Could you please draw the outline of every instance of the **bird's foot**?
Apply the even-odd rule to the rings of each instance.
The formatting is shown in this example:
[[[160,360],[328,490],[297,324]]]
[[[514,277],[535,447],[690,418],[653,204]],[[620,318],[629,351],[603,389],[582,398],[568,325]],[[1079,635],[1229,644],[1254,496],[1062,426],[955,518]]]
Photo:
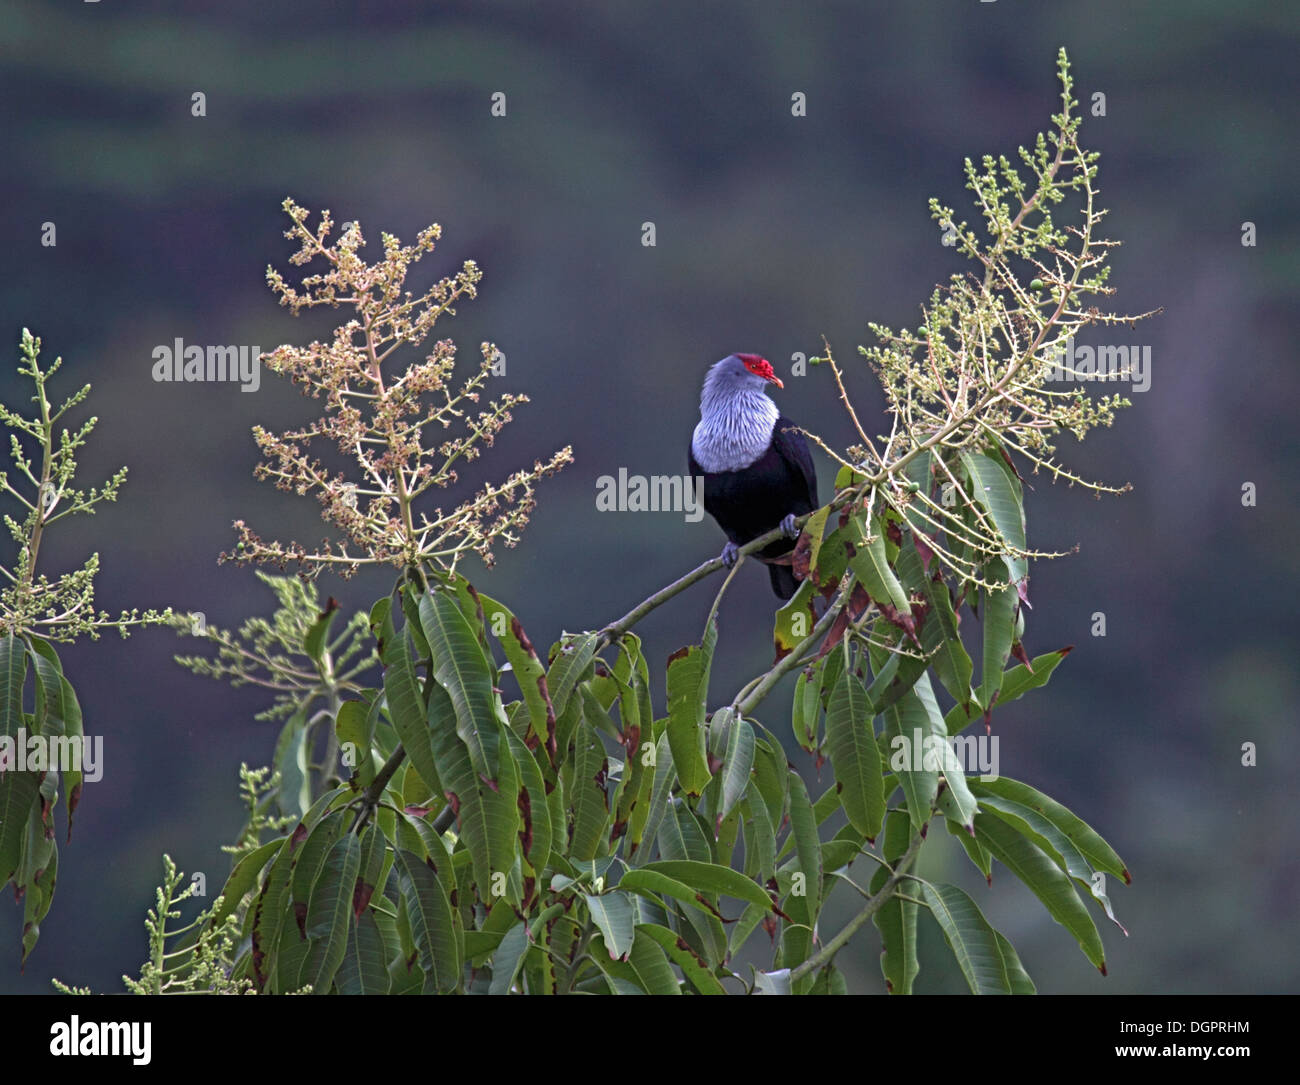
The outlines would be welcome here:
[[[733,542],[729,541],[724,547],[720,556],[725,568],[730,569],[734,566],[739,556],[739,547]]]
[[[788,538],[797,538],[800,533],[800,531],[795,522],[797,518],[794,513],[789,513],[781,522],[780,527],[783,534]]]

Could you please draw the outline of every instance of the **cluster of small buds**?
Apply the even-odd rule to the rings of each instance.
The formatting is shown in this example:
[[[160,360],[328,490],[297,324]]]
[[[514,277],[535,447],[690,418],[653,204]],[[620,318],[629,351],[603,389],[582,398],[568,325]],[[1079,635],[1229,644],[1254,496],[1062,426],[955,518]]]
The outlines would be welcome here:
[[[333,220],[326,210],[313,230],[306,210],[287,199],[283,206],[292,223],[285,236],[299,245],[289,261],[298,267],[323,259],[324,271],[304,277],[297,288],[271,267],[266,281],[293,314],[318,305],[351,306],[355,315],[337,327],[330,342],[281,346],[261,357],[268,369],[289,377],[306,395],[323,400],[324,414],[303,428],[276,434],[257,426],[253,435],[264,457],[254,474],[284,490],[317,497],[324,517],[345,539],[310,550],[298,544],[267,543],[238,521],[239,544],[221,559],[296,567],[310,577],[329,567],[346,577],[367,564],[428,565],[451,571],[464,553],[474,552],[491,565],[493,543],[513,546],[535,503],[534,484],[572,461],[568,447],[497,485],[489,485],[450,512],[435,509],[431,519],[416,503],[432,487],[446,488],[459,482],[457,464],[475,460],[512,418],[511,409],[528,401],[523,395],[504,394],[476,410],[499,353],[494,344],[484,342],[479,370],[455,389],[456,347],[448,338],[435,342],[423,359],[396,373],[388,361],[399,348],[419,347],[460,299],[475,297],[481,272],[472,260],[418,296],[403,288],[409,268],[434,249],[442,230],[435,224],[420,232],[414,245],[404,246],[392,234],[382,234],[383,259],[369,265],[358,255],[365,242],[359,224],[349,223],[332,243]],[[359,471],[353,479],[326,469],[307,449],[316,440],[325,440],[356,461]],[[435,447],[425,444],[425,432],[430,426],[454,432]]]
[[[826,357],[860,439],[842,454],[817,441],[854,475],[865,499],[877,492],[896,513],[962,540],[963,560],[941,549],[936,556],[962,579],[977,579],[982,562],[1008,552],[1008,543],[953,467],[963,454],[986,452],[1000,458],[1019,481],[1013,453],[1038,470],[1101,493],[1127,490],[1083,480],[1053,459],[1052,436],[1067,431],[1080,440],[1094,427],[1111,425],[1116,410],[1130,403],[1120,395],[1089,396],[1077,383],[1057,387],[1063,350],[1088,326],[1131,325],[1155,313],[1121,315],[1103,311],[1087,299],[1110,295],[1108,257],[1118,242],[1101,237],[1100,225],[1105,213],[1098,201],[1096,153],[1081,149],[1068,63],[1063,49],[1057,62],[1063,103],[1049,135],[1039,135],[1032,149],[1019,148],[1019,168],[1004,156],[966,163],[966,178],[984,225],[983,236],[936,199],[930,202],[932,217],[976,268],[935,289],[915,330],[869,324],[877,344],[859,349],[883,386],[893,430],[872,440],[860,424],[828,346]],[[904,475],[908,463],[929,452],[933,481],[956,499],[936,502],[927,487]],[[1051,210],[1064,203],[1078,215],[1077,225],[1059,225]],[[1024,549],[1019,557],[1058,556]]]
[[[99,554],[92,554],[82,567],[52,579],[36,571],[43,539],[55,523],[74,514],[93,513],[100,502],[115,501],[128,473],[121,467],[101,486],[82,489],[75,486],[76,457],[98,421],[92,416],[73,429],[59,428],[67,413],[87,399],[91,386],[86,384],[56,407],[47,396],[49,378],[62,366],[59,358],[42,370],[39,358],[42,341],[23,328],[18,373],[34,382],[36,410],[31,418],[0,404],[0,423],[10,429],[10,451],[14,472],[0,472],[0,489],[27,510],[21,521],[7,514],[2,522],[17,545],[17,555],[10,568],[0,564],[0,633],[34,633],[50,641],[71,642],[83,634],[97,640],[104,629],[115,628],[126,638],[130,627],[167,622],[172,612],[124,610],[116,617],[94,607],[94,580],[99,568]],[[31,456],[19,435],[36,442],[40,455]]]

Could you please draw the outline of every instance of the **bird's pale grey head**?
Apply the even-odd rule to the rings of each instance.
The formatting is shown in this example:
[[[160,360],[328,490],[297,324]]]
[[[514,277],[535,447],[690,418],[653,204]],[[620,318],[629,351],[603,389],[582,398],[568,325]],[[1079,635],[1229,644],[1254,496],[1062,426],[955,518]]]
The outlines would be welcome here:
[[[759,355],[738,353],[730,355],[711,366],[706,376],[701,398],[701,408],[706,408],[708,403],[762,391],[768,383],[783,387],[782,383],[776,376],[770,362]]]

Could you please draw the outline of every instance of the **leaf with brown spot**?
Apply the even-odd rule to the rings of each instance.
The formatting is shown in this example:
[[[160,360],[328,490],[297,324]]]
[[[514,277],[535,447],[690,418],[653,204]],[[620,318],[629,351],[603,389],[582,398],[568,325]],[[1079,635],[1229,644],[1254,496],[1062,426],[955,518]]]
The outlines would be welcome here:
[[[353,910],[354,918],[359,918],[371,899],[374,891],[374,886],[359,878],[353,891]]]
[[[778,609],[774,617],[774,665],[796,648],[811,632],[816,625],[817,617],[813,602],[815,588],[811,581],[804,581],[788,602]]]
[[[799,536],[791,558],[791,567],[796,580],[802,581],[808,578],[811,565],[812,539],[805,531]]]
[[[520,815],[520,828],[518,834],[523,854],[527,855],[531,852],[533,834],[532,829],[531,804],[527,789],[521,788],[517,797],[517,805]]]
[[[929,544],[934,539],[920,531],[913,531],[914,544],[922,562],[923,571],[928,575],[930,564],[934,557],[934,551]],[[936,576],[941,574],[936,570]]]

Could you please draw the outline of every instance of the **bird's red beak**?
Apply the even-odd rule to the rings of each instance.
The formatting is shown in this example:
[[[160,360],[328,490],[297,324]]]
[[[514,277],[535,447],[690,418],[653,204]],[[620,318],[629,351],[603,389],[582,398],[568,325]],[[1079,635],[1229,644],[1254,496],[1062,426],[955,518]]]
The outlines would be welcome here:
[[[783,388],[784,386],[782,381],[777,377],[773,373],[773,375],[767,378],[770,382],[776,384],[778,388]]]

